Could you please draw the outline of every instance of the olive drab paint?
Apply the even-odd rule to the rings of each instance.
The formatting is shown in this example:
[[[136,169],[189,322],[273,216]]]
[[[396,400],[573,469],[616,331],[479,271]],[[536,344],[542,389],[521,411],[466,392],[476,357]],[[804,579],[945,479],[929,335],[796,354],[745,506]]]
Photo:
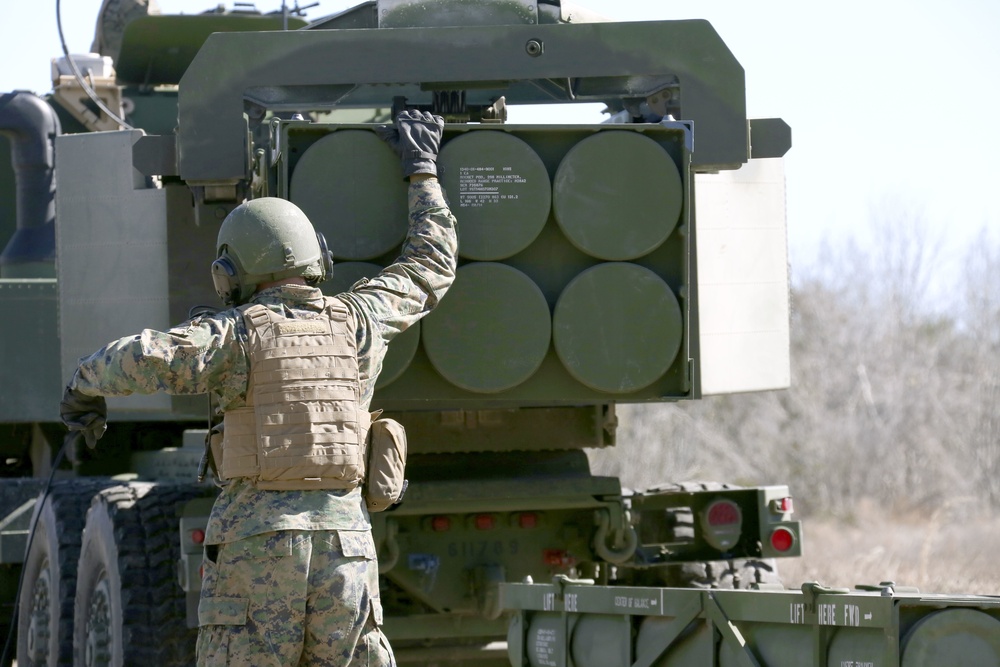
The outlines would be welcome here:
[[[224,221],[246,201],[295,204],[323,234],[336,260],[322,289],[329,298],[371,279],[400,255],[409,209],[398,158],[378,137],[379,128],[404,108],[432,112],[446,119],[438,171],[459,226],[456,283],[428,318],[391,341],[370,408],[384,411],[376,458],[381,472],[368,489],[386,631],[401,666],[444,658],[462,665],[915,667],[924,664],[1000,665],[1000,611],[994,598],[918,594],[899,586],[781,588],[776,559],[802,555],[805,537],[788,487],[669,482],[645,491],[625,491],[619,479],[592,474],[586,449],[616,446],[618,403],[660,403],[789,386],[789,302],[783,156],[791,146],[790,128],[781,119],[747,119],[744,68],[710,24],[700,20],[612,23],[568,2],[538,0],[375,0],[314,21],[296,6],[288,14],[260,14],[247,7],[193,15],[149,14],[147,2],[104,2],[99,61],[112,57],[115,76],[106,78],[134,130],[92,131],[104,118],[79,120],[56,97],[29,100],[62,124],[62,135],[41,122],[28,132],[41,153],[55,155],[40,175],[55,184],[54,258],[41,236],[18,273],[0,273],[0,445],[12,474],[43,479],[62,442],[57,406],[65,382],[81,357],[128,331],[166,330],[218,303],[211,271]],[[125,663],[191,664],[209,509],[217,490],[194,482],[217,406],[204,396],[129,396],[109,400],[109,431],[96,450],[70,451],[65,479],[42,511],[46,526],[25,560],[26,531],[39,481],[0,479],[0,562],[24,568],[18,661],[52,665],[70,663],[74,641]],[[25,170],[9,160],[17,120],[0,112],[0,242],[8,246]],[[586,124],[507,122],[508,106],[599,102],[608,106],[605,122]],[[256,396],[241,419],[227,415],[226,438],[244,438],[249,461],[259,454],[258,412],[285,416],[302,406]],[[129,634],[116,610],[155,599],[131,626],[155,628],[155,642]],[[101,529],[89,531],[83,581],[71,591],[88,506]],[[367,411],[341,448],[363,442]],[[18,567],[0,568],[0,584],[13,591]],[[112,572],[128,585],[128,600],[99,573]],[[641,445],[649,450],[677,445],[655,433]],[[362,475],[329,468],[292,478]],[[286,327],[283,336],[322,337],[318,331]],[[313,240],[287,250],[294,264]]]
[[[446,125],[438,171],[460,225],[460,255],[468,260],[447,299],[422,325],[420,350],[392,382],[381,385],[377,406],[397,410],[420,404],[423,408],[472,409],[487,405],[550,405],[695,397],[697,367],[687,322],[693,309],[691,207],[684,194],[690,190],[691,130],[683,124],[667,122],[637,130],[626,125],[578,126]],[[353,244],[332,244],[337,260],[374,259],[376,264],[391,262],[403,226],[386,223],[386,214],[364,214],[379,192],[390,191],[398,175],[387,166],[390,152],[361,127],[277,121],[270,127],[288,153],[300,157],[279,163],[274,191],[317,213],[312,222],[329,238],[342,237],[349,225],[371,231],[363,237],[378,243],[360,253]],[[336,201],[356,201],[342,217],[330,205]],[[353,174],[331,179],[330,173],[341,173],[349,164]]]

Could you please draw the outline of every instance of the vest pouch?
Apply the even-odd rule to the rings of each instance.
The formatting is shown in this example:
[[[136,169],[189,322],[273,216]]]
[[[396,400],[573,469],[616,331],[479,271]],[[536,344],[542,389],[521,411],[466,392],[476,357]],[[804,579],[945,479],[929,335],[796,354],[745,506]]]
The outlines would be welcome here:
[[[369,433],[368,457],[365,486],[365,500],[369,512],[382,512],[400,499],[405,488],[406,438],[404,427],[398,422],[392,419],[378,419],[372,423]]]

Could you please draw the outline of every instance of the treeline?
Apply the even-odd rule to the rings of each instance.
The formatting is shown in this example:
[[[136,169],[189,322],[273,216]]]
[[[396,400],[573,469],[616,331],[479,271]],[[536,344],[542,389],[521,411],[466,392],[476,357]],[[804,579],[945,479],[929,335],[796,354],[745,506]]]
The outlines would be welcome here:
[[[929,509],[966,501],[982,507],[1000,507],[1000,245],[985,230],[961,255],[961,267],[942,283],[942,244],[916,216],[896,215],[874,225],[870,241],[826,248],[813,269],[794,272],[792,296],[792,388],[784,391],[716,397],[685,403],[619,407],[618,447],[592,454],[595,473],[621,476],[624,484],[637,490],[668,481],[713,480],[751,485],[789,483],[800,512],[850,517],[858,499],[869,498],[892,510]]]

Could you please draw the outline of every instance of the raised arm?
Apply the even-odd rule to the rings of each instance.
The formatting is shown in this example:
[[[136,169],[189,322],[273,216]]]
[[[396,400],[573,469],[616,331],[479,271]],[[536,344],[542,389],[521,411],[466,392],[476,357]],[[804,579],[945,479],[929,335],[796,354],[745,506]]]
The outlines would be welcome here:
[[[436,162],[443,132],[443,119],[430,113],[408,110],[400,113],[394,125],[380,128],[379,134],[401,157],[403,176],[409,179],[409,231],[400,257],[371,280],[363,281],[344,296],[346,301],[355,305],[373,326],[362,328],[362,336],[378,336],[379,341],[359,340],[362,351],[371,349],[371,345],[389,341],[435,307],[454,280],[457,260],[456,221],[449,208],[437,177]]]

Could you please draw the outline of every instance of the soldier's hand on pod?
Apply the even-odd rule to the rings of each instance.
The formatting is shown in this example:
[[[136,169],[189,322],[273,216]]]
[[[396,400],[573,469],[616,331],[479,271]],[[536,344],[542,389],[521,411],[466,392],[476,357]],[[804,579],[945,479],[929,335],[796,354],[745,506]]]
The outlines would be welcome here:
[[[98,440],[105,434],[107,411],[106,402],[104,396],[89,396],[74,388],[68,386],[65,391],[60,406],[61,419],[70,431],[78,431],[82,433],[89,448],[94,449]]]
[[[424,174],[437,175],[436,162],[443,132],[444,120],[439,116],[417,110],[405,110],[398,115],[394,126],[383,126],[378,129],[379,136],[388,143],[401,158],[405,178],[415,174]]]

